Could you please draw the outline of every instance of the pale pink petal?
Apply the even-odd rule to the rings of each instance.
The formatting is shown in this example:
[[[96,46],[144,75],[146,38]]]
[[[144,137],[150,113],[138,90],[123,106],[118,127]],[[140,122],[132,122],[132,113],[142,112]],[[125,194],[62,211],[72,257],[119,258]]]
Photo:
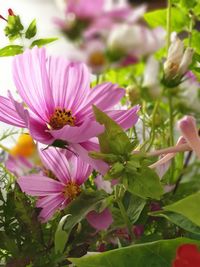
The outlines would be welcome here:
[[[111,213],[107,207],[103,212],[99,213],[95,212],[96,211],[91,211],[87,216],[87,220],[91,226],[98,230],[105,230],[109,228],[109,227],[113,222],[112,214]]]
[[[108,111],[106,112],[108,116],[109,116],[119,124],[122,128],[127,129],[131,128],[132,127],[137,123],[138,119],[138,114],[137,114],[140,109],[140,106],[138,105],[128,110],[116,110]]]
[[[48,68],[48,73],[50,84],[53,94],[55,105],[57,107],[71,109],[73,114],[76,112],[77,107],[81,106],[90,88],[90,74],[88,69],[85,64],[76,62],[70,62],[63,58],[50,57],[48,63],[47,62]]]
[[[81,144],[83,145],[79,144],[71,144],[71,146],[78,154],[82,159],[90,165],[96,170],[100,172],[101,174],[105,174],[108,171],[109,167],[106,163],[100,160],[96,160],[89,157],[87,147],[86,143]],[[85,146],[86,144],[86,147],[83,146]]]
[[[191,116],[185,116],[184,118],[179,121],[179,127],[183,136],[189,145],[194,151],[196,154],[199,159],[200,157],[200,139],[198,133],[198,129],[197,127],[195,118]]]
[[[16,110],[15,106],[14,106],[12,101],[6,97],[0,96],[0,121],[1,121],[8,124],[15,126],[24,128],[25,126],[26,128],[26,124],[24,120],[18,113]]]
[[[61,153],[59,149],[58,148],[50,147],[49,148],[44,150],[44,149],[39,150],[40,157],[45,167],[49,170],[51,170],[62,183],[65,184],[72,179],[70,172],[70,168],[69,163],[64,153]]]
[[[92,88],[86,99],[86,102],[84,102],[84,107],[80,107],[77,112],[77,117],[80,122],[86,118],[95,116],[93,114],[92,104],[96,106],[103,111],[105,111],[117,104],[124,95],[125,93],[124,89],[119,88],[118,85],[110,83],[105,83]]]
[[[14,79],[18,92],[23,100],[27,105],[37,116],[45,121],[48,121],[49,117],[54,111],[54,103],[52,95],[52,92],[47,74],[46,63],[46,57],[45,48],[40,49],[35,47],[34,49],[30,50],[26,50],[23,54],[15,56],[13,64],[13,75]]]
[[[95,179],[94,182],[97,187],[98,190],[103,190],[109,194],[112,194],[113,190],[112,185],[110,181],[107,181],[103,179],[102,175],[98,175]]]
[[[72,127],[68,125],[64,126],[62,129],[58,130],[51,130],[50,132],[55,139],[61,139],[66,141],[70,143],[80,143],[86,141],[91,138],[97,136],[104,131],[104,127],[97,122],[95,121],[91,121],[90,119],[86,119],[80,126],[76,126]]]
[[[46,203],[44,205],[44,207],[40,213],[39,216],[40,221],[44,223],[48,221],[53,216],[56,211],[62,207],[62,204],[65,199],[64,199],[62,195],[55,195],[51,198],[52,197],[44,197],[47,199],[43,200],[43,202],[46,201]],[[41,205],[41,200],[38,201],[40,201],[39,204],[37,204],[38,207],[40,203]]]
[[[13,173],[17,176],[24,175],[28,173],[34,167],[32,163],[27,159],[22,157],[14,157],[10,155],[9,156],[7,160],[6,159],[5,165],[6,169]]]
[[[57,181],[47,177],[37,174],[30,174],[32,175],[23,176],[18,179],[17,182],[19,185],[22,191],[30,195],[35,196],[44,196],[62,192],[64,188],[64,185]]]
[[[71,171],[72,181],[74,181],[79,185],[83,184],[88,178],[89,176],[92,172],[92,167],[87,163],[80,158],[75,155],[73,155],[70,159]]]

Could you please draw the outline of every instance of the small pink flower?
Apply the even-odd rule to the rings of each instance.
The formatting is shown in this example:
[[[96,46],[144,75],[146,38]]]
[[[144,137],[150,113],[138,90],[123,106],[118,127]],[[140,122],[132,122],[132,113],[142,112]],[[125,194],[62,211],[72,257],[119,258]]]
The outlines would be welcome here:
[[[49,171],[58,179],[53,179],[41,174],[32,174],[25,176],[21,176],[17,181],[22,191],[30,195],[39,197],[36,204],[37,208],[42,208],[39,217],[42,222],[48,221],[54,214],[57,210],[62,209],[78,195],[81,193],[81,185],[85,182],[92,171],[92,168],[78,157],[73,154],[68,160],[64,153],[55,148],[50,148],[47,150],[40,151],[41,159],[44,165],[47,169],[47,173]]]

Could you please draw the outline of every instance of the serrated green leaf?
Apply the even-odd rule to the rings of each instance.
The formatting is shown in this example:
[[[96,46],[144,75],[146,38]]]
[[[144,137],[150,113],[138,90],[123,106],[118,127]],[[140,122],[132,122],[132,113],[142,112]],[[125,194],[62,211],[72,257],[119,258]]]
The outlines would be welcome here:
[[[29,39],[33,38],[36,34],[37,32],[36,19],[34,19],[30,24],[28,27],[28,28],[25,33],[25,37],[28,39]]]
[[[0,57],[13,56],[23,53],[23,47],[18,45],[9,45],[0,49]]]
[[[59,39],[57,38],[47,38],[43,39],[40,39],[34,40],[30,46],[30,48],[33,48],[35,46],[41,47],[51,43]]]
[[[193,244],[200,245],[199,241],[186,238],[179,238],[175,239],[167,240],[162,240],[144,244],[135,245],[105,252],[94,255],[86,256],[81,258],[77,258],[69,259],[78,267],[112,267],[110,266],[117,267],[155,267],[171,267],[173,259],[175,258],[176,252],[177,247],[183,244],[189,244],[187,243]]]
[[[131,143],[128,137],[121,127],[106,114],[99,109],[95,106],[93,106],[93,109],[97,122],[105,126],[105,131],[97,138],[99,138],[100,148],[102,153],[106,153],[118,155],[124,155],[130,152],[133,148]]]
[[[189,220],[195,224],[200,227],[200,218],[199,214],[200,210],[200,192],[196,192],[198,193],[193,194],[174,203],[170,205],[163,207],[164,210],[174,212],[180,214],[184,216]]]
[[[148,198],[157,199],[159,200],[161,196],[162,196],[164,192],[158,176],[153,170],[147,167],[143,166],[142,168],[133,173],[128,173],[126,174],[127,180],[126,182],[128,183],[127,188],[128,191],[133,194],[145,199]]]

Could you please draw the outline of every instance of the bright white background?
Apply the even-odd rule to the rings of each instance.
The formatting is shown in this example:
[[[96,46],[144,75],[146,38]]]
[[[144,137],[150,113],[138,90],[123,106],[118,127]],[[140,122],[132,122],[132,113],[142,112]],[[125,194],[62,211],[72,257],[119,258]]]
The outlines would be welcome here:
[[[15,14],[19,14],[24,25],[28,26],[32,19],[36,18],[37,22],[38,30],[37,38],[54,37],[59,37],[59,40],[47,46],[48,52],[52,54],[59,55],[68,56],[72,50],[72,48],[62,35],[60,34],[58,29],[53,22],[53,18],[57,17],[61,18],[63,15],[56,5],[54,0],[0,0],[0,14],[7,17],[7,9],[12,8]],[[0,58],[0,95],[6,96],[8,88],[14,94],[16,90],[12,78],[12,57],[6,57],[4,58]],[[0,48],[6,45],[8,45],[8,41],[4,35],[3,30],[7,22],[0,20]],[[0,136],[5,129],[9,127],[6,124],[0,123]],[[9,138],[4,145],[10,146],[12,141]]]

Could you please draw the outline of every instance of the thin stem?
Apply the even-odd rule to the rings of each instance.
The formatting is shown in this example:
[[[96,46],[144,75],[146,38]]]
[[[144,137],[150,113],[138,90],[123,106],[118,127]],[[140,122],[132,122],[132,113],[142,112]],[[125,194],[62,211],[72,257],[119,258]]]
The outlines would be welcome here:
[[[154,107],[152,114],[152,128],[150,136],[150,142],[149,146],[147,150],[148,151],[150,150],[153,144],[155,137],[155,120],[157,111],[159,104],[159,102],[157,101]]]
[[[117,203],[118,205],[122,216],[128,229],[131,239],[132,240],[134,239],[134,235],[132,229],[132,225],[127,214],[123,204],[121,200],[117,200]]]
[[[143,121],[142,132],[143,141],[145,144],[146,136],[146,132],[145,119],[146,105],[146,104],[143,100],[142,108],[143,118],[142,123]]]
[[[0,149],[4,150],[5,152],[10,153],[10,150],[6,147],[4,145],[0,144]]]
[[[188,35],[188,46],[191,47],[192,43],[192,33],[194,21],[193,15],[191,13],[189,14],[190,20],[189,28]]]
[[[173,189],[173,194],[175,194],[183,177],[184,173],[184,171],[187,167],[191,158],[192,154],[192,150],[191,152],[190,150],[185,160],[185,163],[184,163],[182,172],[178,178],[176,183],[175,186],[174,191]]]
[[[171,16],[172,4],[172,0],[168,0],[167,15],[167,52],[168,50],[170,45],[171,29]]]
[[[169,110],[169,127],[170,137],[170,141],[169,139],[170,146],[173,146],[174,144],[174,124],[173,109],[173,101],[171,92],[169,90],[168,94]]]

